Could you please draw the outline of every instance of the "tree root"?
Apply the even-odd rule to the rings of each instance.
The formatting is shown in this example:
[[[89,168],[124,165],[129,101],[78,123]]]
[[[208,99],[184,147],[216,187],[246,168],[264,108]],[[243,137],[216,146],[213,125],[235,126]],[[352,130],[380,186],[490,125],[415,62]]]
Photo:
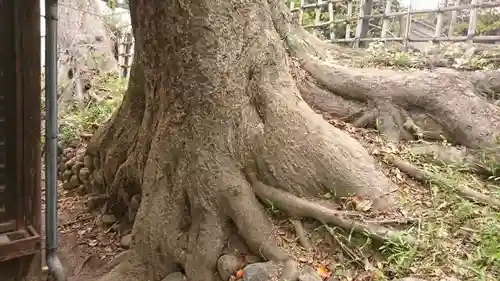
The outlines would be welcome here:
[[[377,117],[378,112],[375,110],[369,110],[365,112],[361,116],[352,122],[352,123],[355,127],[362,128],[363,128],[369,125],[373,125],[374,124]]]
[[[307,236],[307,234],[303,226],[302,222],[298,219],[292,219],[288,220],[290,221],[294,228],[299,241],[303,247],[307,250],[308,250],[312,249],[312,245]]]
[[[430,182],[434,183],[440,187],[448,189],[452,189],[456,188],[457,192],[462,196],[468,199],[497,208],[500,208],[500,200],[494,198],[490,196],[483,194],[468,187],[463,185],[459,185],[455,187],[451,186],[445,182],[433,176],[426,172],[422,169],[416,166],[393,155],[387,155],[385,159],[400,170],[405,173],[417,180],[425,183]]]
[[[468,168],[481,175],[491,176],[500,173],[500,155],[498,151],[489,149],[484,149],[479,151],[462,147],[461,148],[453,146],[444,146],[436,144],[419,144],[411,146],[410,151],[413,155],[422,156],[426,159],[438,165],[449,165]]]
[[[305,217],[314,219],[324,224],[333,224],[346,230],[350,230],[367,235],[371,238],[380,242],[393,241],[405,241],[409,244],[414,245],[419,245],[418,241],[411,237],[399,233],[390,229],[374,224],[360,222],[347,218],[340,212],[331,209],[310,201],[295,196],[291,194],[269,186],[255,179],[252,182],[255,194],[263,201],[269,200],[279,208],[294,217]]]
[[[249,247],[255,254],[259,255],[263,258],[284,264],[284,268],[280,280],[295,281],[298,277],[298,265],[287,253],[278,246],[276,238],[274,237],[273,228],[274,227],[248,184],[244,183],[242,188],[229,193],[226,199],[226,203],[229,211],[228,214],[232,219],[236,226],[240,234],[244,239]]]

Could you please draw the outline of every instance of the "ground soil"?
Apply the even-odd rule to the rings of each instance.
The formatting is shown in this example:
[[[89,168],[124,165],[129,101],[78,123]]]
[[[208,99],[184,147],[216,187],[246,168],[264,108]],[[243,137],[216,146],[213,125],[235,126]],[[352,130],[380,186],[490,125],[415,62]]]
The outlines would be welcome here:
[[[73,281],[94,280],[106,273],[113,267],[115,261],[119,260],[119,256],[126,249],[120,248],[120,231],[113,230],[113,227],[106,227],[99,224],[99,213],[89,211],[85,204],[89,195],[80,196],[74,192],[67,192],[59,189],[59,220],[60,242],[58,251],[58,255],[65,268],[68,277],[68,281]]]

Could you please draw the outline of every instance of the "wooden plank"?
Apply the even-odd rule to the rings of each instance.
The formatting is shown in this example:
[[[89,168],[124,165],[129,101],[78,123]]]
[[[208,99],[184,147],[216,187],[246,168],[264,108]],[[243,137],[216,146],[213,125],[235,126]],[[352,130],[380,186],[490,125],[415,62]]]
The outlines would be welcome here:
[[[442,36],[442,30],[444,19],[444,13],[442,10],[442,9],[447,7],[447,0],[439,0],[439,7],[440,11],[438,12],[436,25],[435,29],[435,33],[434,37],[438,37]]]
[[[478,0],[472,0],[470,13],[470,17],[467,36],[467,41],[469,44],[473,43],[474,36],[476,35],[477,19],[477,10]]]
[[[13,220],[9,221],[0,223],[0,233],[10,232],[15,230],[16,226],[16,224],[15,220]]]
[[[390,22],[390,18],[386,16],[387,17],[384,17],[381,33],[381,38],[383,39],[387,37],[387,33],[389,32]],[[391,14],[392,0],[386,0],[386,4],[385,8],[384,15]]]
[[[2,234],[3,236],[7,236],[9,239],[11,241],[0,245],[0,262],[31,255],[35,254],[39,252],[41,248],[41,240],[40,236],[36,233],[29,233],[25,230],[21,230],[13,232]],[[24,235],[22,234],[27,234],[21,238],[15,240],[13,239],[15,235]]]

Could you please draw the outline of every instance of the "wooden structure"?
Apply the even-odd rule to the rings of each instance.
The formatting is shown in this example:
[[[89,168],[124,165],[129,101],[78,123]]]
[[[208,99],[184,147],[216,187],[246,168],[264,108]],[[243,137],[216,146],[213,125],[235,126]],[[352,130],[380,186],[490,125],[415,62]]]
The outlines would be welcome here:
[[[0,280],[40,280],[41,268],[41,228],[40,145],[41,137],[40,130],[41,116],[40,37],[39,0],[0,0],[0,37],[2,41],[0,45]]]
[[[500,36],[479,36],[475,33],[477,25],[477,17],[478,9],[489,8],[496,8],[500,7],[500,1],[486,1],[472,0],[470,4],[460,4],[462,1],[439,0],[439,6],[435,9],[415,10],[410,7],[403,11],[393,11],[393,4],[398,0],[301,0],[299,5],[296,4],[297,0],[289,0],[291,11],[299,13],[299,20],[302,24],[305,13],[314,14],[314,20],[312,24],[304,24],[305,28],[313,31],[328,26],[332,27],[338,24],[346,24],[345,38],[334,37],[334,33],[330,33],[331,36],[325,41],[340,43],[354,43],[355,47],[360,42],[387,41],[394,41],[406,43],[411,42],[440,42],[445,41],[456,42],[465,41],[470,42],[474,41],[479,42],[483,42],[500,41]],[[411,24],[418,22],[412,18],[416,15],[422,15],[425,14],[434,14],[438,16],[431,36],[411,36]],[[468,10],[470,11],[468,32],[466,36],[453,36],[454,25],[456,25],[457,11]],[[381,29],[381,38],[371,38],[367,37],[367,31],[370,26],[370,19],[383,19],[382,27],[376,27]],[[391,34],[390,29],[390,19],[397,18],[402,23],[397,34]],[[451,13],[451,20],[448,28],[449,36],[444,36],[442,31],[444,22],[444,13]],[[336,20],[334,11],[337,6],[345,6],[348,14]],[[373,5],[378,2],[384,3],[385,8],[382,13],[372,14]],[[320,13],[327,15],[327,20],[321,21]],[[350,34],[355,30],[354,37]]]

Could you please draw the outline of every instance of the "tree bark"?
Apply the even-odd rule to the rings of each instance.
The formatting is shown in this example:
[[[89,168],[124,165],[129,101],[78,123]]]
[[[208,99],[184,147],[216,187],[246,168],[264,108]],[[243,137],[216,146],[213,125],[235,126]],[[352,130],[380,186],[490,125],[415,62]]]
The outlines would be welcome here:
[[[141,193],[142,199],[134,224],[132,248],[127,259],[101,280],[106,281],[159,280],[180,267],[191,281],[219,280],[216,270],[217,259],[224,253],[251,253],[285,264],[282,280],[296,280],[296,266],[287,253],[279,248],[271,221],[259,201],[271,200],[293,217],[308,217],[369,233],[376,239],[395,238],[395,233],[385,228],[348,221],[341,212],[319,205],[311,199],[332,191],[338,200],[355,194],[372,202],[374,211],[386,211],[399,207],[394,191],[398,188],[377,167],[375,161],[361,144],[344,132],[330,125],[306,103],[338,117],[360,114],[356,124],[369,124],[380,118],[380,129],[392,139],[399,140],[405,131],[404,122],[418,113],[430,119],[458,142],[472,147],[494,143],[488,138],[499,132],[500,109],[477,95],[466,92],[467,87],[455,75],[429,72],[406,73],[353,69],[338,64],[347,56],[359,54],[358,50],[343,49],[323,43],[292,22],[283,1],[271,0],[181,1],[137,0],[130,3],[136,50],[129,86],[122,104],[110,122],[97,133],[87,149],[95,164],[92,183],[110,196],[108,204],[110,211],[123,215],[133,195]],[[434,88],[443,79],[453,88]]]

